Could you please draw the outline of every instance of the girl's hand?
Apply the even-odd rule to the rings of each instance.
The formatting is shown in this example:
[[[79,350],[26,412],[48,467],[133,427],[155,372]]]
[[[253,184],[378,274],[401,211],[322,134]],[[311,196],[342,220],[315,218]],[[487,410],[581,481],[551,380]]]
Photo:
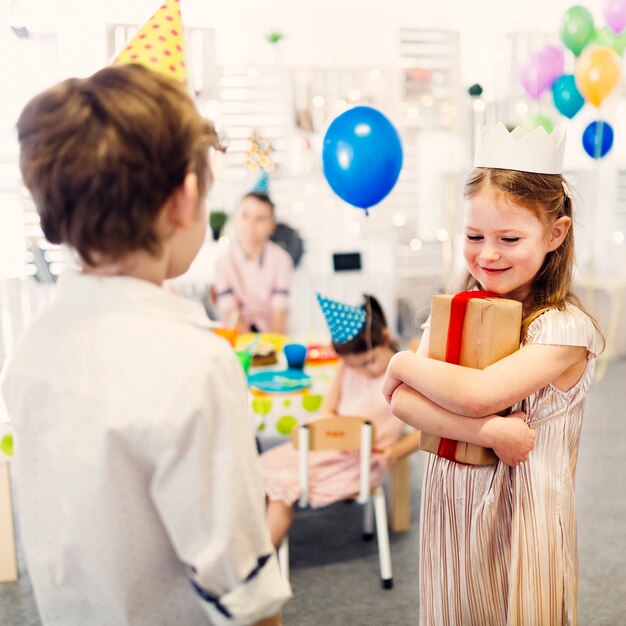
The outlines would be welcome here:
[[[386,468],[390,468],[398,462],[399,457],[396,451],[396,446],[389,446],[384,449],[382,453],[383,455],[382,460]]]
[[[534,446],[536,434],[524,421],[526,415],[522,412],[516,412],[506,417],[494,417],[486,424],[491,440],[491,446],[498,457],[509,466],[515,467],[520,463],[528,460],[529,454]]]

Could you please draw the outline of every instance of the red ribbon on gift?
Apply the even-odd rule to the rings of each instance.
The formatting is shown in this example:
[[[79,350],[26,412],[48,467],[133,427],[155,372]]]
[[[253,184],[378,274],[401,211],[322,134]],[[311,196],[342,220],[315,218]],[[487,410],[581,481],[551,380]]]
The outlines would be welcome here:
[[[499,297],[498,295],[488,291],[475,291],[467,291],[458,293],[452,297],[447,339],[445,362],[459,365],[463,331],[463,327],[467,305],[468,301],[474,298],[488,298]],[[457,462],[455,457],[458,442],[456,440],[441,438],[439,444],[437,454],[451,461]]]

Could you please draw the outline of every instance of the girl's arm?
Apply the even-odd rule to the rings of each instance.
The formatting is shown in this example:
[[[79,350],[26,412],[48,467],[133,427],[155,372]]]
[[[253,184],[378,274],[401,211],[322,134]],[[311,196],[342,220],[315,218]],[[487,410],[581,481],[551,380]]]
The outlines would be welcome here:
[[[327,414],[336,414],[340,398],[340,394],[341,382],[344,374],[345,366],[342,362],[340,362],[330,387],[323,399],[319,412],[320,416]]]
[[[392,411],[396,417],[422,431],[438,436],[466,442],[485,447],[493,448],[500,459],[507,464],[513,466],[528,459],[528,455],[534,446],[535,432],[524,423],[524,414],[520,412],[504,417],[494,415],[480,418],[470,418],[447,411],[405,384],[401,384],[394,390],[391,402]]]
[[[396,387],[404,383],[437,404],[453,413],[474,417],[480,417],[496,413],[510,406],[560,378],[570,370],[582,373],[587,356],[587,349],[582,346],[569,346],[530,344],[482,370],[459,366],[436,360],[408,351],[398,353],[391,360],[383,388],[384,395],[390,402]],[[575,376],[572,385],[577,381]]]
[[[383,451],[383,459],[388,466],[392,466],[401,459],[407,456],[419,448],[421,432],[419,430],[415,430],[404,436],[396,443],[387,447]]]
[[[410,454],[419,448],[420,438],[421,432],[418,430],[414,430],[401,438],[394,446],[395,456],[400,459]]]

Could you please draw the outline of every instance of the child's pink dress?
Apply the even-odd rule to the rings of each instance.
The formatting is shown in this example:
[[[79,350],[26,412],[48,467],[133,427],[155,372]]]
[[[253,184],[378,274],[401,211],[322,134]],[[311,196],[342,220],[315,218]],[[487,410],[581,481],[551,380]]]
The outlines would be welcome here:
[[[420,626],[458,625],[505,626],[575,626],[577,597],[577,552],[574,486],[576,463],[586,396],[593,378],[594,363],[600,342],[590,318],[574,306],[568,305],[566,311],[549,310],[533,321],[528,330],[526,343],[585,347],[588,351],[588,364],[579,381],[568,391],[562,391],[549,384],[526,399],[527,422],[536,432],[536,441],[528,461],[512,468],[501,462],[488,466],[461,465],[430,454],[422,488],[420,580]]]
[[[375,434],[374,447],[381,450],[395,443],[401,434],[404,424],[394,417],[382,394],[383,376],[371,378],[350,367],[345,367],[340,390],[340,396],[337,413],[342,415],[366,418],[373,423]],[[359,490],[359,453],[329,450],[309,452],[309,497],[311,506],[317,508],[356,495]],[[263,453],[260,458],[263,486],[270,500],[279,500],[291,505],[300,498],[298,467],[298,452],[290,441]],[[381,453],[372,452],[372,485],[382,484],[385,471]]]

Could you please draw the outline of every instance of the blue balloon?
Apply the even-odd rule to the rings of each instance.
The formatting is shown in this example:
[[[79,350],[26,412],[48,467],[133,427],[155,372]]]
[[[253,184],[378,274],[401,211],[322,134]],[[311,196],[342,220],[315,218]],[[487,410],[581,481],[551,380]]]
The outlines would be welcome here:
[[[590,157],[598,159],[604,157],[610,150],[613,144],[614,134],[612,127],[608,122],[602,121],[594,121],[589,124],[583,132],[582,141],[584,149]]]
[[[576,86],[574,74],[565,74],[556,79],[552,86],[552,93],[555,106],[560,113],[570,119],[574,117],[584,105],[585,101],[583,97]]]
[[[323,172],[330,186],[337,195],[350,204],[366,210],[381,201],[392,190],[399,176],[403,159],[401,142],[396,129],[384,115],[374,108],[363,106],[358,106],[346,111],[333,120],[325,134],[322,154]]]

